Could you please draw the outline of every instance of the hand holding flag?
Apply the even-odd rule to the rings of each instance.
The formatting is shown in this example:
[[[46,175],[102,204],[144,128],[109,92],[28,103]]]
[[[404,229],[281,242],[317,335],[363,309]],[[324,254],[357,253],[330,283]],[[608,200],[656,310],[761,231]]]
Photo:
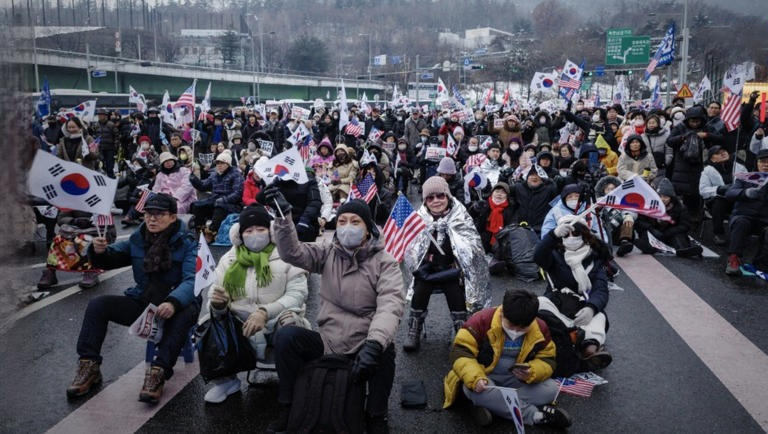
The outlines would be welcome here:
[[[201,233],[199,238],[197,258],[196,261],[196,271],[194,292],[195,296],[199,296],[203,289],[212,284],[215,280],[215,270],[216,264],[211,253],[208,245],[202,233]]]

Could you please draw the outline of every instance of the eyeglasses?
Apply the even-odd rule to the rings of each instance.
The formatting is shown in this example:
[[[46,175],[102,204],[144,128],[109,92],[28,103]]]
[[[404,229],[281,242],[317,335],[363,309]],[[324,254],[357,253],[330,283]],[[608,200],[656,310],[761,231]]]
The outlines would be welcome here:
[[[163,218],[169,215],[170,215],[170,213],[166,211],[147,210],[146,209],[144,213],[145,219],[156,219]]]
[[[434,193],[436,194],[431,194],[426,197],[425,200],[426,202],[430,202],[436,199],[441,200],[445,199],[446,198],[446,194],[444,193]]]

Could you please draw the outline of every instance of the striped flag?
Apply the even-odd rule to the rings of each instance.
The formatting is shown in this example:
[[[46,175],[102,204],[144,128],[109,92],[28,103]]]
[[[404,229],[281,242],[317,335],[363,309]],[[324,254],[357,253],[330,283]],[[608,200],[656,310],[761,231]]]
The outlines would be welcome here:
[[[390,215],[383,229],[385,240],[385,250],[393,256],[398,262],[402,261],[406,249],[414,239],[426,226],[423,220],[414,210],[404,194],[399,195]]]
[[[109,215],[97,214],[92,217],[92,221],[94,221],[95,225],[98,226],[110,226],[114,225],[114,220],[112,215],[110,213]]]
[[[735,94],[736,93],[731,93],[726,101],[721,113],[721,119],[725,124],[728,132],[734,131],[736,129],[740,126],[740,110],[742,97],[741,93]]]
[[[651,75],[657,66],[663,66],[669,64],[674,60],[675,50],[675,23],[673,22],[660,43],[654,55],[644,73],[644,81],[648,81]]]
[[[310,135],[305,139],[303,143],[299,148],[299,152],[301,157],[305,163],[310,159],[311,149],[312,146],[316,146],[313,137]]]
[[[363,130],[360,125],[356,118],[353,118],[350,122],[350,123],[346,125],[345,134],[350,135],[355,137],[359,137],[363,132]]]
[[[153,193],[149,189],[145,189],[141,194],[138,201],[134,207],[136,211],[141,213],[144,211],[144,207],[146,203],[146,202]]]
[[[349,200],[357,199],[361,199],[368,203],[377,195],[378,189],[373,178],[370,174],[367,174],[365,178],[358,184],[353,184],[350,189]]]
[[[195,94],[196,78],[191,85],[187,88],[180,96],[176,102],[174,103],[174,107],[181,107],[186,106],[191,107],[191,111],[194,111],[195,101]]]
[[[370,141],[374,141],[378,139],[385,133],[374,126],[372,126],[368,136],[368,140]]]
[[[561,392],[575,396],[584,397],[590,397],[595,386],[594,384],[588,381],[584,380],[580,378],[560,378],[561,386]]]
[[[473,168],[481,166],[487,159],[486,155],[481,153],[477,153],[470,156],[467,160],[465,167],[465,173],[469,173]]]

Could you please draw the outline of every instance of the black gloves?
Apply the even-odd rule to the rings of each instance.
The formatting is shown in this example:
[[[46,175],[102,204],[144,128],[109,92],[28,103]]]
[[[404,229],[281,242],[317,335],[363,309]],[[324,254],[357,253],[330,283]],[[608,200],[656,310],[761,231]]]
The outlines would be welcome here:
[[[366,340],[357,355],[352,368],[352,377],[354,382],[358,383],[367,381],[375,372],[379,365],[379,360],[383,352],[383,348],[378,342],[371,340]]]
[[[722,196],[724,196],[729,187],[729,185],[723,185],[717,187],[717,195]]]
[[[264,189],[257,195],[256,200],[260,203],[275,208],[280,208],[278,212],[282,211],[283,215],[288,214],[293,208],[280,191],[278,185],[272,184]]]

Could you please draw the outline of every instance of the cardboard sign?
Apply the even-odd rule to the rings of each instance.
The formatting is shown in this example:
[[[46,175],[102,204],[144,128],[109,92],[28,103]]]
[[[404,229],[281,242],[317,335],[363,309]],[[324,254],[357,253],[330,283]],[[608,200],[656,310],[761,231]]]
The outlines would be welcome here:
[[[308,120],[311,110],[300,107],[293,107],[291,110],[291,118],[294,119]]]
[[[206,153],[204,154],[202,153],[198,155],[198,159],[202,165],[211,165],[213,161],[214,157],[215,154],[211,153]]]
[[[438,147],[429,147],[426,149],[425,158],[434,161],[439,161],[446,156],[447,152],[446,148]]]
[[[162,339],[163,331],[163,320],[157,317],[157,313],[158,307],[151,303],[150,303],[144,311],[129,328],[129,334],[148,340],[157,344]]]
[[[501,118],[494,118],[494,123],[493,121],[494,129],[499,129],[503,128],[504,124],[504,120]]]
[[[264,154],[270,156],[272,155],[274,148],[274,144],[272,141],[268,141],[260,139],[257,139],[257,140],[259,147],[263,153]]]

